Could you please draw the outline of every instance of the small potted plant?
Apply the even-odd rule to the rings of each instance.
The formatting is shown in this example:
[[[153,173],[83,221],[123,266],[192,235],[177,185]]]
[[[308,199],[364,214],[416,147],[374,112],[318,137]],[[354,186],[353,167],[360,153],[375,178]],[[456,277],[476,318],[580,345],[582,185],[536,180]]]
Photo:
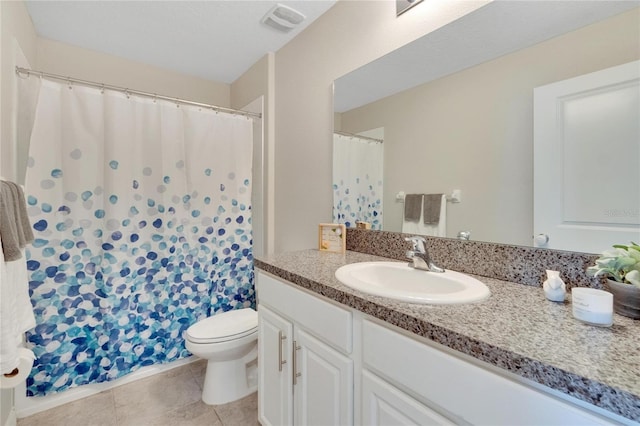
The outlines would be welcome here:
[[[605,251],[596,261],[595,265],[587,268],[587,274],[591,276],[603,276],[607,278],[607,285],[609,290],[614,296],[614,311],[619,314],[636,319],[640,319],[640,245],[633,242],[629,245],[614,245],[612,250]]]

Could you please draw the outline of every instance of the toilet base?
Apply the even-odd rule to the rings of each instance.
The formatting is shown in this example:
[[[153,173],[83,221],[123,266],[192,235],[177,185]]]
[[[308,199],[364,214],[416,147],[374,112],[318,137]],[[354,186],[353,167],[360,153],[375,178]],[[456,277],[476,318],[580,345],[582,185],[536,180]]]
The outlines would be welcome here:
[[[209,405],[218,405],[236,401],[249,395],[257,390],[257,345],[249,354],[238,360],[224,361],[218,361],[210,360],[207,364],[202,396],[202,401]]]

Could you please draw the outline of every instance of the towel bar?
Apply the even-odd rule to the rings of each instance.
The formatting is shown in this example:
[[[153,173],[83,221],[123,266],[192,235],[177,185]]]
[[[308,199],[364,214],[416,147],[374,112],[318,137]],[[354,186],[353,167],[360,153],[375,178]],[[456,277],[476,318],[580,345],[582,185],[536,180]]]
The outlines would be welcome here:
[[[454,189],[451,194],[446,196],[446,200],[449,202],[454,203],[460,203],[461,201],[461,190],[457,189]],[[400,202],[404,202],[405,195],[406,195],[404,191],[401,191],[396,194],[396,201]]]

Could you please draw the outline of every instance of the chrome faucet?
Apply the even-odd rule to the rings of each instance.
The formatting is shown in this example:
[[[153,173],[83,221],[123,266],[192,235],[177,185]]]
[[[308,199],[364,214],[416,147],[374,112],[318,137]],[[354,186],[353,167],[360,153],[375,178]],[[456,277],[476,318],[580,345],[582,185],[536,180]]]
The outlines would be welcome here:
[[[445,272],[445,270],[435,265],[431,259],[426,248],[426,238],[419,236],[413,236],[404,239],[412,243],[412,249],[406,252],[406,257],[411,259],[410,266],[416,269],[440,273]]]

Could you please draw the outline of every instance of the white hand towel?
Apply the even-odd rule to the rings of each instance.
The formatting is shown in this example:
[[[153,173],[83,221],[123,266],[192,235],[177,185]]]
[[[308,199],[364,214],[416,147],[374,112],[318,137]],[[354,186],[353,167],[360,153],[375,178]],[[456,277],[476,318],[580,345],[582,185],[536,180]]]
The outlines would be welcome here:
[[[35,327],[36,323],[28,291],[28,272],[26,266],[26,257],[22,249],[22,259],[6,263],[0,250],[0,374],[9,373],[20,364],[19,346],[22,347],[23,334],[28,330]]]

